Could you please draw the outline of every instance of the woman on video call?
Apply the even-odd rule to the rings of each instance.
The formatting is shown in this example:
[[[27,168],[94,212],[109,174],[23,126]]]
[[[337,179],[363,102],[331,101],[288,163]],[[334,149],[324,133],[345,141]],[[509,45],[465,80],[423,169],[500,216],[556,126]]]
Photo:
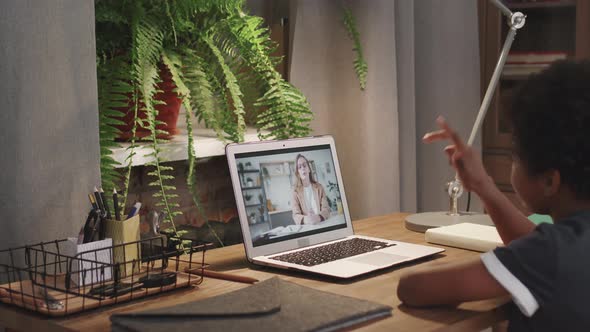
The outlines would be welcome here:
[[[317,224],[329,218],[330,214],[330,210],[325,191],[322,185],[316,181],[311,173],[311,169],[309,161],[302,155],[298,154],[295,160],[296,172],[296,181],[292,196],[292,209],[294,222],[299,225],[304,224]]]

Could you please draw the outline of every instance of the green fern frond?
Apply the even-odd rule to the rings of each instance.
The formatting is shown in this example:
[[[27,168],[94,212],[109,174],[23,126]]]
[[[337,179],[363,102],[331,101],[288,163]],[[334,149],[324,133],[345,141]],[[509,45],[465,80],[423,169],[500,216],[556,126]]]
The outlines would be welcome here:
[[[119,148],[120,144],[115,141],[115,140],[121,132],[114,126],[123,124],[123,122],[112,117],[115,116],[121,116],[121,112],[115,108],[127,105],[127,98],[126,94],[132,92],[132,88],[129,84],[125,83],[127,72],[126,73],[124,62],[120,60],[112,60],[101,64],[97,67],[98,89],[99,123],[100,165],[102,188],[107,192],[111,192],[121,177],[116,168],[120,165],[113,159],[112,149]]]
[[[134,20],[132,30],[135,51],[132,55],[134,75],[148,120],[140,122],[140,125],[150,131],[151,147],[152,151],[149,155],[154,156],[154,161],[150,164],[154,167],[154,171],[148,174],[156,180],[149,184],[159,189],[153,196],[160,200],[155,204],[163,207],[168,217],[164,222],[170,223],[174,233],[176,233],[176,227],[174,223],[174,217],[180,214],[174,209],[179,206],[171,200],[177,197],[172,193],[176,188],[167,184],[175,177],[167,173],[173,170],[169,167],[162,165],[163,160],[160,155],[159,146],[161,139],[157,136],[168,133],[155,127],[162,122],[156,120],[159,111],[155,108],[154,95],[158,92],[156,86],[160,79],[158,65],[162,57],[164,33],[160,24],[154,17],[144,16],[140,18],[139,14]],[[137,12],[141,13],[140,7]]]
[[[196,105],[202,109],[203,113],[209,115],[213,113],[212,103],[210,102],[212,96],[209,83],[202,69],[202,64],[200,58],[190,51],[187,51],[185,58],[192,65],[190,70],[185,70],[186,74],[189,78],[184,79],[189,85],[197,83],[197,87],[193,85],[193,90],[190,89],[181,82],[177,83],[184,96],[182,103],[186,110],[185,115],[187,127],[188,145],[188,162],[189,164],[187,178],[187,185],[192,196],[193,201],[199,212],[204,218],[206,224],[210,232],[222,247],[223,243],[216,232],[211,226],[208,219],[202,208],[196,185],[196,154],[194,149],[195,145],[192,126],[192,116],[193,112],[191,100],[195,100]],[[176,60],[169,63],[168,66],[174,64],[175,67],[182,67],[182,64],[178,58],[167,56]],[[215,128],[218,133],[218,137],[223,137],[220,128]],[[182,77],[181,72],[175,72],[172,76]],[[178,231],[176,235],[181,236],[187,231]],[[197,98],[191,98],[191,91],[194,91]],[[168,61],[164,59],[165,64]]]
[[[259,134],[263,140],[272,137],[279,139],[284,139],[292,137],[300,137],[309,135],[310,131],[309,124],[313,118],[308,102],[300,92],[287,82],[281,79],[273,83],[274,87],[262,96],[257,104],[268,108],[258,116],[258,122],[261,130],[268,130],[272,133],[266,135]]]
[[[245,17],[236,17],[220,22],[220,31],[226,32],[233,37],[233,41],[242,56],[264,83],[266,93],[257,100],[254,105],[262,108],[256,119],[261,139],[273,138],[280,139],[305,136],[310,134],[309,124],[313,117],[306,99],[302,94],[289,83],[284,81],[276,70],[270,54],[273,46],[268,37],[268,30],[262,26],[262,21],[255,17],[243,16]],[[270,134],[262,134],[261,131],[270,131]]]
[[[228,14],[237,13],[243,7],[245,0],[217,0],[213,1],[209,0],[177,0],[173,2],[177,14],[187,17],[193,17],[199,14],[206,14],[211,15],[216,13],[221,14]]]
[[[217,109],[211,79],[211,75],[207,72],[206,65],[202,57],[192,50],[184,49],[183,51],[184,75],[185,81],[190,92],[190,107],[195,113],[198,120],[202,120],[207,127],[214,129],[219,139],[224,141],[225,137],[223,133],[223,129],[218,119]],[[188,109],[185,104],[185,109]]]
[[[223,72],[225,80],[225,86],[231,98],[233,104],[235,120],[235,126],[233,131],[228,133],[233,141],[239,142],[243,142],[246,126],[244,118],[245,111],[241,96],[242,98],[242,93],[236,79],[234,74],[225,62],[224,58],[220,51],[210,38],[207,36],[203,36],[203,39],[216,59]]]
[[[348,8],[344,7],[343,10],[344,11],[343,22],[348,34],[354,45],[353,49],[356,53],[356,57],[353,61],[353,65],[360,84],[361,90],[365,89],[366,85],[368,66],[364,58],[363,53],[362,46],[360,42],[360,35],[357,29],[356,22],[351,12]]]

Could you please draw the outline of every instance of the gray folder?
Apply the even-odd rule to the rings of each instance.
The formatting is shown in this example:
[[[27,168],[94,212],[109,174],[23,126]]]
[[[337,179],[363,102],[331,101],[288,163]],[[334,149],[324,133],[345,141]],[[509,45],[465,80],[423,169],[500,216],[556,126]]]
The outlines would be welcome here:
[[[165,308],[141,312],[117,314],[111,315],[112,331],[173,331],[177,330],[206,331],[336,331],[381,318],[391,316],[392,307],[381,304],[312,289],[274,277],[251,286],[215,297]]]

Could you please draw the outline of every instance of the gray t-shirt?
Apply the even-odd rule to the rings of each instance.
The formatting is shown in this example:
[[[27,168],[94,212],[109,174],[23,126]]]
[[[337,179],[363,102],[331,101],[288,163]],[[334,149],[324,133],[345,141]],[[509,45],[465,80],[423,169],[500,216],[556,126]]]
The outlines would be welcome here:
[[[509,311],[509,331],[590,331],[590,211],[577,213],[554,224],[544,224],[538,225],[532,233],[513,241],[507,247],[499,247],[481,256],[483,263],[492,275],[512,296],[514,304]]]

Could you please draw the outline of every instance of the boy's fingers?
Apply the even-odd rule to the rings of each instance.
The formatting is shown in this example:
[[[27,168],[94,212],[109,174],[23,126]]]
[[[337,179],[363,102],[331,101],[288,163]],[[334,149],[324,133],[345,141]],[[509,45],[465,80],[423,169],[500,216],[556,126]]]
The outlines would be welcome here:
[[[444,152],[450,156],[451,155],[456,151],[456,149],[455,145],[449,145],[444,148]]]
[[[455,146],[453,145],[449,145],[444,148],[444,151],[448,158],[449,159],[449,163],[452,164],[451,162],[453,157],[453,155],[455,152]]]
[[[444,130],[437,130],[439,131],[430,132],[424,135],[423,140],[424,142],[429,143],[445,139],[448,139],[449,137],[448,133]]]
[[[443,117],[438,117],[437,120],[438,125],[442,128],[443,131],[446,131],[446,133],[450,139],[451,139],[455,146],[458,151],[461,151],[465,149],[465,145],[462,140],[457,134],[447,123]]]

